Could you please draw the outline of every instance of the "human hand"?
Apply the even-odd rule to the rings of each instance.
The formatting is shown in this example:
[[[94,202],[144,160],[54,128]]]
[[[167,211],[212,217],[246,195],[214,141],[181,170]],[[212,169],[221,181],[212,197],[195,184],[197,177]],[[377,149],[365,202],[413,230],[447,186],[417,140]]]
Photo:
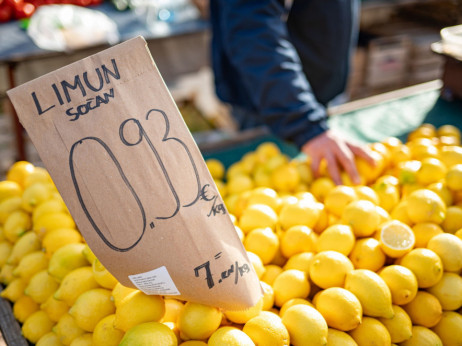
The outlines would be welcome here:
[[[360,177],[355,162],[355,157],[360,157],[373,166],[376,164],[368,149],[363,148],[359,145],[349,141],[339,134],[332,130],[327,131],[315,137],[303,145],[300,150],[311,158],[311,169],[317,177],[319,174],[319,169],[322,159],[326,159],[328,173],[334,182],[338,185],[342,184],[341,173],[342,168],[347,173],[354,184],[360,184]]]

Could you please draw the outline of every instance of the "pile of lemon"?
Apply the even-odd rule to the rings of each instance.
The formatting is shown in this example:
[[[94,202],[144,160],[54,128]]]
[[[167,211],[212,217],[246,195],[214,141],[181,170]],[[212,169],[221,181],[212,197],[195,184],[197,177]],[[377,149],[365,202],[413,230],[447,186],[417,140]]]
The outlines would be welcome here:
[[[138,290],[122,286],[101,264],[84,241],[47,171],[24,161],[16,162],[8,171],[6,180],[0,182],[0,282],[4,287],[0,295],[11,302],[14,316],[20,322],[24,338],[38,346],[181,345],[231,345],[462,345],[462,157],[461,134],[457,128],[447,125],[438,128],[425,124],[411,133],[406,144],[394,137],[368,146],[377,163],[371,166],[359,159],[357,165],[363,182],[354,186],[343,173],[344,185],[336,186],[328,176],[324,165],[320,177],[314,177],[307,158],[289,159],[274,143],[264,142],[226,170],[220,161],[212,159],[206,161],[265,293],[255,307],[242,311],[227,311],[214,307],[163,296],[149,296]]]

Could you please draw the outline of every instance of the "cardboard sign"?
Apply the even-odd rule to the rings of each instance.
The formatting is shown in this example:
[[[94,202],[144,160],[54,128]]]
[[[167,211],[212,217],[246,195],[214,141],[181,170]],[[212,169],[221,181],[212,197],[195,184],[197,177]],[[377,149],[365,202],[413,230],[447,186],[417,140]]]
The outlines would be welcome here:
[[[105,267],[125,286],[135,287],[148,294],[165,295],[229,309],[242,309],[255,305],[262,293],[260,284],[211,176],[199,151],[156,67],[143,38],[139,37],[125,42],[8,91],[9,96],[22,123],[32,140],[86,241]]]

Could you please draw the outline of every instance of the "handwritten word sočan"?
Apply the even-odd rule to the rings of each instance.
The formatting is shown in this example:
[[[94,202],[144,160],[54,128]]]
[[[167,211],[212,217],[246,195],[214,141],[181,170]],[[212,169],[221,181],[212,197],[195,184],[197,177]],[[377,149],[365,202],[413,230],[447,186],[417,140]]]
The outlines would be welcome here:
[[[69,120],[73,121],[78,120],[80,116],[87,114],[88,112],[97,108],[102,104],[107,104],[109,101],[109,97],[114,98],[114,91],[112,87],[108,93],[104,93],[102,97],[98,95],[94,98],[90,98],[86,100],[86,102],[76,108],[72,107],[66,110],[66,114],[71,117],[75,118]]]
[[[38,115],[42,115],[53,108],[58,104],[61,106],[72,101],[72,96],[77,97],[85,97],[91,92],[98,92],[103,90],[104,86],[111,83],[111,77],[116,80],[121,78],[115,59],[111,59],[112,66],[112,70],[108,68],[105,64],[101,64],[101,68],[95,68],[95,73],[98,83],[91,82],[87,71],[81,75],[75,75],[72,82],[65,80],[50,85],[51,91],[54,95],[51,99],[55,98],[56,102],[53,104],[42,105],[36,92],[32,92],[31,96],[35,104]],[[111,88],[108,93],[104,93],[103,96],[97,95],[93,104],[93,98],[88,98],[85,103],[79,106],[74,111],[71,107],[65,112],[69,116],[74,116],[75,118],[70,120],[77,120],[79,116],[86,114],[91,110],[97,108],[101,105],[109,102],[109,97],[114,97],[114,90]]]

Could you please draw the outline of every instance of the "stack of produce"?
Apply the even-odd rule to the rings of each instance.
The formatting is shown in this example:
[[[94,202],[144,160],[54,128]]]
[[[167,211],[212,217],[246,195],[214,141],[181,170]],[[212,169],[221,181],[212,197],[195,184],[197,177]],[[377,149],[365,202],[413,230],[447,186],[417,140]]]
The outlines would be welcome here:
[[[357,163],[363,181],[361,185],[353,186],[344,174],[344,185],[336,186],[326,174],[314,178],[307,160],[287,158],[274,143],[263,143],[227,169],[216,159],[206,160],[265,293],[256,306],[244,311],[230,311],[164,296],[148,296],[137,290],[122,286],[102,265],[86,245],[46,170],[26,162],[17,162],[11,167],[5,181],[0,182],[0,279],[5,288],[0,295],[12,302],[14,315],[21,324],[24,337],[38,345],[221,345],[460,345],[462,338],[462,152],[459,129],[448,125],[438,128],[425,124],[411,133],[406,144],[394,137],[368,145],[377,162],[373,168],[360,159]]]

